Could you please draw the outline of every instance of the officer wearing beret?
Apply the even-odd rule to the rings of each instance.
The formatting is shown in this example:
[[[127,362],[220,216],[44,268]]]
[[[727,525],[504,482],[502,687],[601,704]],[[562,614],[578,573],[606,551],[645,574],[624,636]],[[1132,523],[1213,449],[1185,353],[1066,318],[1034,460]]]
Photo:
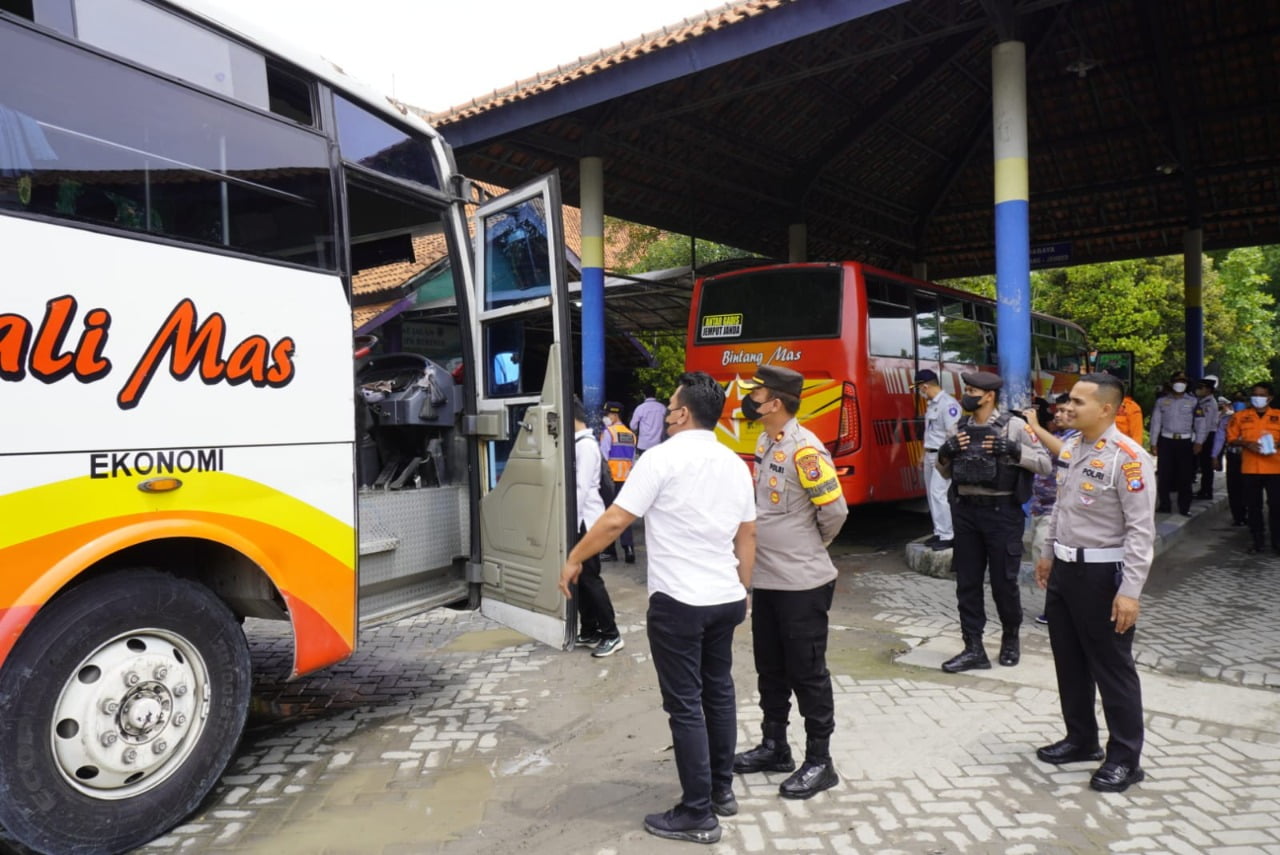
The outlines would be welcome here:
[[[805,724],[807,740],[804,764],[780,785],[780,796],[805,800],[839,782],[829,751],[829,741],[834,728],[834,702],[830,675],[825,662],[829,615],[837,574],[827,549],[847,518],[848,509],[830,457],[822,442],[796,419],[803,387],[803,375],[781,366],[761,365],[752,380],[740,384],[750,393],[742,400],[742,412],[749,420],[760,420],[763,430],[755,455],[757,542],[751,613],[754,656],[763,715],[763,742],[734,758],[734,772],[791,771],[796,768],[786,736],[792,693]]]
[[[998,392],[1003,385],[1000,376],[987,372],[962,373],[963,391],[961,405],[969,414],[960,420],[957,434],[948,439],[939,450],[937,469],[943,476],[952,478],[952,512],[955,537],[952,568],[957,578],[957,596],[964,650],[943,664],[943,670],[954,673],[976,668],[991,668],[981,637],[986,623],[983,583],[989,567],[993,596],[1003,631],[999,659],[1001,665],[1012,666],[1020,661],[1019,633],[1022,615],[1018,576],[1021,564],[1024,517],[1021,506],[1031,495],[1032,474],[1049,474],[1052,470],[1052,460],[1029,425],[1017,415],[997,413]]]
[[[1131,651],[1141,595],[1154,555],[1156,497],[1152,488],[1153,460],[1113,424],[1124,395],[1123,383],[1108,374],[1086,374],[1074,385],[1065,408],[1067,424],[1080,432],[1065,443],[1058,455],[1059,494],[1052,513],[1049,533],[1036,566],[1037,583],[1047,590],[1046,609],[1066,738],[1037,750],[1038,759],[1055,765],[1104,759],[1095,711],[1095,695],[1100,694],[1109,736],[1103,765],[1094,772],[1089,785],[1095,790],[1118,792],[1145,778],[1139,762],[1144,740],[1141,687]]]
[[[923,477],[934,533],[925,544],[938,551],[951,548],[953,544],[953,530],[949,498],[950,482],[936,470],[938,448],[955,432],[960,416],[959,402],[941,387],[937,374],[932,369],[921,369],[914,375],[914,383],[919,392],[927,401],[924,419],[923,450]]]

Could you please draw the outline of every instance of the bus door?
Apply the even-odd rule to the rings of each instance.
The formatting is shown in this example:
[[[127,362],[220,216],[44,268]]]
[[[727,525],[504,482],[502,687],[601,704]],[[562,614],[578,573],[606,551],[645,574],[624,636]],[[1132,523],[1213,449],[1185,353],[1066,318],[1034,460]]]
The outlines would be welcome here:
[[[473,567],[472,581],[481,581],[481,613],[548,644],[566,649],[572,640],[566,602],[557,589],[558,575],[576,535],[576,497],[573,474],[572,357],[558,174],[551,174],[479,206],[475,216],[472,330],[477,402],[472,433],[480,439],[479,568]]]

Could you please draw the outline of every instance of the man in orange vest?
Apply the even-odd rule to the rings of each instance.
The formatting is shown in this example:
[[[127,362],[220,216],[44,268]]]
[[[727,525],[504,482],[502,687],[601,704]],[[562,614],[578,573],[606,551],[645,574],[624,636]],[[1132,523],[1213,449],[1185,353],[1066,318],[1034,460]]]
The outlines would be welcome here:
[[[619,493],[635,462],[637,446],[637,435],[622,422],[622,404],[613,401],[604,403],[604,427],[599,439],[602,454],[608,465],[615,486],[614,495]],[[619,537],[623,550],[625,563],[631,564],[635,562],[632,527],[628,525]],[[616,545],[610,544],[609,548],[601,554],[601,561],[617,561]]]
[[[1127,387],[1124,396],[1115,418],[1115,425],[1117,429],[1132,439],[1140,446],[1145,446],[1144,441],[1143,413],[1140,406],[1131,396]],[[1118,373],[1111,369],[1106,369],[1104,373],[1119,377]]]
[[[1248,525],[1251,531],[1253,544],[1248,551],[1255,554],[1265,550],[1267,528],[1270,528],[1271,548],[1280,554],[1280,452],[1280,410],[1272,408],[1273,390],[1270,384],[1260,383],[1252,387],[1249,400],[1250,408],[1236,413],[1227,425],[1227,445],[1242,449],[1241,468],[1245,493]],[[1268,523],[1263,523],[1262,510],[1264,492],[1268,507]]]

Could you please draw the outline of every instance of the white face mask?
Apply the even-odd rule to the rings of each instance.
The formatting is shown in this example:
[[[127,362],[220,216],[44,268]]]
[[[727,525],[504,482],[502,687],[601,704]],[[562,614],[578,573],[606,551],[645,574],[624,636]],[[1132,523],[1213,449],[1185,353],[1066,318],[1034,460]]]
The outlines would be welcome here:
[[[1254,396],[1250,398],[1251,405],[1256,409],[1262,409],[1266,407],[1270,399],[1264,396]]]
[[[1172,390],[1177,394],[1181,394],[1185,392],[1187,387],[1187,384],[1183,382],[1176,382],[1172,384]]]

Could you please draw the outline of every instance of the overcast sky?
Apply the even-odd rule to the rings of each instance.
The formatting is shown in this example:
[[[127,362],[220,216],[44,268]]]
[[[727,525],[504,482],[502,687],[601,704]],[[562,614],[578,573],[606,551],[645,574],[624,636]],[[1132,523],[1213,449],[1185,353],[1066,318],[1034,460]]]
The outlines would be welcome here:
[[[327,57],[352,75],[415,106],[438,111],[587,55],[724,4],[724,0],[355,0],[213,0],[219,4],[288,37],[294,43]]]

